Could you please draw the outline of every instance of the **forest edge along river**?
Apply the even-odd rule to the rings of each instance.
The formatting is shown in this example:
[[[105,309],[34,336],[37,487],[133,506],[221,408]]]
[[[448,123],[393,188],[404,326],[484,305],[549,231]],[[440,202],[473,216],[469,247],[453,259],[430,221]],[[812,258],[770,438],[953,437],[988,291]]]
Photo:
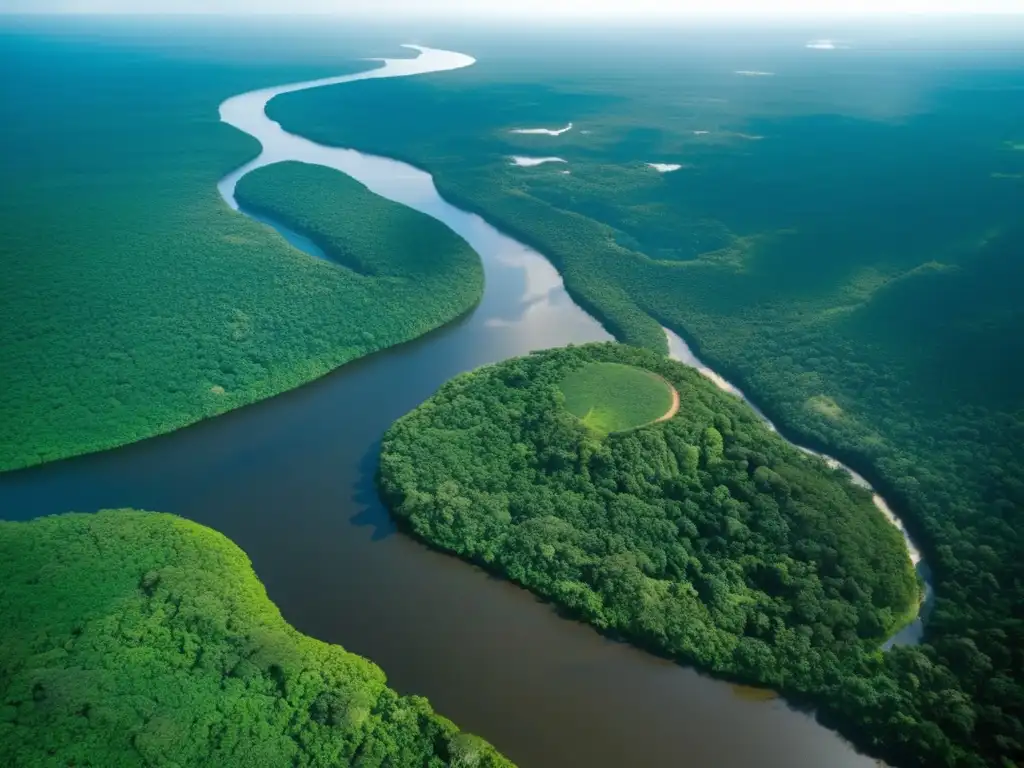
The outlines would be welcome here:
[[[472,65],[470,56],[419,48],[418,59],[384,60],[382,66],[364,73],[256,91],[229,99],[221,106],[224,119],[264,143],[261,156],[224,179],[219,187],[230,205],[236,180],[256,167],[289,159],[340,169],[380,195],[436,217],[466,239],[480,255],[485,271],[485,294],[473,313],[420,339],[349,364],[304,387],[175,432],[113,450],[0,475],[0,510],[6,519],[129,506],[175,513],[222,531],[244,549],[284,617],[303,632],[369,657],[384,669],[396,690],[427,696],[438,711],[486,738],[521,766],[760,766],[764,768],[865,768],[876,764],[808,716],[779,701],[758,701],[726,684],[604,637],[583,624],[565,620],[526,591],[400,535],[376,495],[374,480],[380,439],[387,427],[457,373],[537,349],[611,338],[598,323],[568,299],[557,271],[539,254],[441,199],[429,175],[406,164],[345,149],[324,147],[286,133],[263,113],[266,103],[278,93],[371,78],[420,74]]]
[[[765,414],[748,398],[744,392],[702,362],[683,338],[669,329],[663,327],[668,343],[670,357],[692,367],[715,384],[718,388],[743,400],[765,423],[774,432],[804,453],[821,458],[829,467],[843,469],[850,477],[854,484],[871,492],[874,504],[882,513],[901,533],[909,556],[924,585],[922,600],[918,613],[914,620],[901,629],[884,643],[883,647],[887,649],[895,645],[909,645],[919,643],[923,636],[924,623],[933,605],[934,595],[930,572],[918,547],[914,542],[904,523],[892,510],[888,503],[863,476],[831,456],[808,448],[789,440]]]
[[[356,179],[381,196],[421,211],[437,219],[465,238],[481,254],[465,221],[479,219],[444,202],[437,191],[430,174],[405,163],[344,148],[327,147],[288,132],[266,115],[266,106],[276,95],[369,79],[406,76],[455,70],[474,65],[477,61],[469,55],[412,45],[404,45],[420,54],[412,59],[373,59],[382,63],[381,67],[352,74],[273,87],[240,95],[225,101],[220,110],[222,120],[259,140],[263,149],[258,157],[225,177],[219,185],[220,194],[233,209],[240,209],[233,192],[240,178],[257,168],[287,160],[314,163],[334,168]],[[916,619],[887,642],[885,646],[918,642],[923,634],[923,618],[930,606],[933,593],[927,569],[905,526],[865,478],[834,458],[791,442],[798,450],[820,457],[831,466],[844,469],[856,484],[870,491],[877,507],[902,533],[909,555],[925,582],[924,601]],[[740,390],[702,362],[679,335],[664,327],[671,357],[695,368],[722,389],[742,399],[778,434],[778,429]],[[319,258],[325,258],[323,253],[314,243],[308,243],[298,234],[264,216],[253,216],[262,222],[274,227],[294,245]],[[532,254],[550,267],[540,254]]]

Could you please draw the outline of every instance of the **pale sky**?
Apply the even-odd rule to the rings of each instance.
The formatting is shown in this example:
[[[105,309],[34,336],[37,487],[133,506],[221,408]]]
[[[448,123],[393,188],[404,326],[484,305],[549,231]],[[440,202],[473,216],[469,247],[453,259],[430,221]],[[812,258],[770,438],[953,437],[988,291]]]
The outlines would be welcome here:
[[[405,17],[456,16],[461,18],[505,16],[529,17],[628,18],[700,15],[705,16],[794,16],[969,13],[1024,13],[1024,0],[0,0],[0,12],[19,13],[59,12],[78,13],[290,13],[331,13],[376,17],[398,14]]]

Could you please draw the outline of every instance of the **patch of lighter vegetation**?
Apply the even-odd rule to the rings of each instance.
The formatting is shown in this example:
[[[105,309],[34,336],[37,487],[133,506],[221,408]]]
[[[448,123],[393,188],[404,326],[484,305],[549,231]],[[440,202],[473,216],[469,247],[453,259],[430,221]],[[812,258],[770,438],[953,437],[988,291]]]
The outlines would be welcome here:
[[[567,163],[565,159],[557,157],[539,157],[517,156],[510,156],[513,165],[521,167],[532,167],[541,165],[545,163]]]
[[[808,398],[805,402],[806,407],[816,413],[830,420],[835,421],[842,419],[843,415],[843,409],[836,402],[833,398],[823,394]]]
[[[533,135],[538,135],[559,136],[573,129],[573,123],[569,122],[564,128],[558,129],[539,128],[519,129],[514,129],[509,132],[514,134]]]
[[[667,173],[677,171],[684,167],[680,164],[664,163],[646,163],[647,166],[652,168],[661,173]]]
[[[258,244],[256,240],[252,238],[236,234],[226,234],[221,237],[223,241],[233,245],[251,245]]]

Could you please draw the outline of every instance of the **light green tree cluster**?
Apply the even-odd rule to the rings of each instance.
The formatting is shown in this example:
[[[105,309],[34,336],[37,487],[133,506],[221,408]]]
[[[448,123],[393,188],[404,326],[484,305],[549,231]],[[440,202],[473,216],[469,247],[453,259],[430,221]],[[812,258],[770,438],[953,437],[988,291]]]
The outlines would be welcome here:
[[[267,595],[243,552],[223,536],[203,526],[169,515],[120,509],[91,515],[69,514],[23,523],[0,522],[0,612],[4,622],[0,653],[0,765],[22,768],[67,765],[113,768],[120,766],[323,767],[511,768],[511,764],[481,739],[461,732],[420,697],[401,697],[388,687],[383,672],[364,658],[303,635],[286,623]]]

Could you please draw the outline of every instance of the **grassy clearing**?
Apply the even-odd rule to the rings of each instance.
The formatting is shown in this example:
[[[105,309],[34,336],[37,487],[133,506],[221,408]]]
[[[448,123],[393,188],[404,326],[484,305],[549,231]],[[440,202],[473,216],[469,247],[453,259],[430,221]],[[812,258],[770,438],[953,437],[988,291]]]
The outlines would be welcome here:
[[[648,371],[620,363],[599,362],[589,364],[567,375],[560,384],[567,409],[589,428],[603,435],[632,429],[658,420],[668,412],[673,402],[672,388],[664,379]]]

